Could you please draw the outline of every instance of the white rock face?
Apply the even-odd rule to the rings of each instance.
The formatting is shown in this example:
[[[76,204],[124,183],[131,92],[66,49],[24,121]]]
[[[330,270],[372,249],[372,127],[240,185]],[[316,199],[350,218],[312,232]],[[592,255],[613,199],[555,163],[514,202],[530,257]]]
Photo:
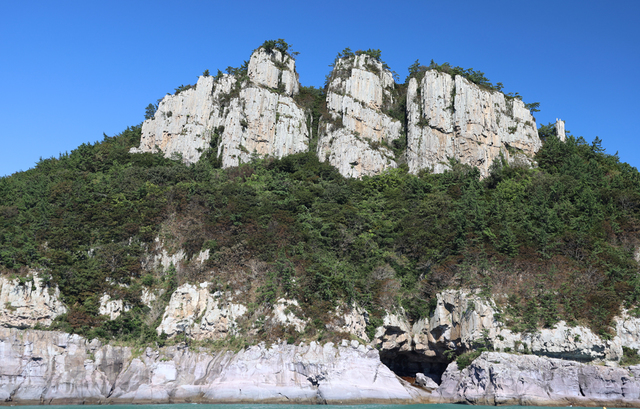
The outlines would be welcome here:
[[[408,126],[407,133],[407,160],[410,172],[415,173],[422,169],[430,169],[439,174],[448,168],[448,157],[455,158],[466,164],[478,167],[482,177],[488,176],[489,166],[501,154],[508,160],[514,151],[532,157],[542,146],[538,136],[535,120],[521,100],[508,98],[500,92],[484,90],[461,76],[456,77],[430,69],[419,83],[414,77],[410,80],[407,93]]]
[[[208,289],[208,283],[204,282],[197,286],[189,284],[182,285],[172,294],[169,304],[165,310],[161,324],[157,328],[158,335],[164,333],[170,336],[183,333],[196,339],[220,339],[237,333],[237,319],[246,313],[247,309],[243,304],[236,304],[224,299],[220,293],[211,294]]]
[[[427,392],[412,387],[398,378],[380,362],[378,351],[352,342],[335,346],[331,343],[320,345],[314,342],[298,345],[275,344],[268,348],[264,345],[253,346],[236,354],[229,352],[198,352],[185,348],[171,347],[159,350],[146,349],[141,355],[134,355],[129,347],[104,346],[96,340],[90,342],[78,336],[54,332],[9,330],[0,328],[0,359],[1,365],[0,400],[20,404],[119,403],[176,403],[189,402],[212,403],[326,403],[330,404],[363,403],[418,403],[429,399]]]
[[[162,151],[167,158],[178,153],[186,163],[196,162],[213,141],[223,167],[237,166],[240,162],[248,162],[253,155],[280,157],[307,150],[309,135],[305,113],[292,98],[299,90],[298,75],[295,71],[295,60],[275,50],[270,54],[261,48],[252,54],[248,67],[249,80],[239,84],[234,76],[224,75],[217,80],[213,77],[200,77],[195,87],[175,95],[167,95],[161,102],[153,119],[146,120],[143,124],[140,147],[131,149],[133,153]]]
[[[369,320],[369,316],[366,310],[365,310],[354,303],[350,306],[344,305],[336,307],[336,315],[337,319],[333,322],[327,325],[328,329],[341,332],[349,333],[369,343],[370,340],[367,334],[366,330]]]
[[[433,389],[435,389],[439,386],[434,380],[422,373],[416,373],[416,381],[415,379],[416,384],[422,387]]]
[[[615,317],[616,327],[616,336],[613,341],[618,342],[623,346],[637,350],[640,350],[640,318],[631,316],[627,310],[623,310],[621,316]]]
[[[259,48],[251,57],[248,67],[248,74],[252,81],[256,84],[275,89],[281,86],[284,90],[285,95],[292,96],[299,92],[299,86],[298,75],[295,71],[295,61],[289,55],[284,55],[278,50],[273,50],[269,53],[263,48]]]
[[[322,162],[326,159],[346,177],[358,177],[377,174],[388,168],[396,168],[393,152],[380,144],[384,142],[389,143],[400,137],[402,126],[400,122],[383,113],[383,109],[393,103],[392,93],[394,85],[393,77],[390,71],[384,68],[380,62],[366,55],[343,58],[336,62],[327,91],[327,107],[332,119],[323,123],[319,137],[318,148],[318,156]]]
[[[283,298],[279,298],[273,308],[273,318],[279,323],[285,326],[292,325],[297,332],[303,332],[306,326],[306,322],[296,316],[293,311],[299,307],[297,300],[288,300]]]
[[[132,153],[152,152],[161,151],[167,158],[179,154],[186,163],[194,163],[199,159],[202,153],[209,145],[214,129],[222,125],[225,108],[218,102],[224,95],[229,94],[236,84],[236,79],[228,74],[217,80],[213,77],[200,77],[195,87],[181,92],[177,95],[167,95],[161,101],[153,118],[143,122],[140,147],[131,149]]]
[[[632,367],[628,369],[589,365],[563,360],[525,355],[485,352],[461,372],[455,362],[451,363],[443,375],[440,387],[434,394],[440,396],[442,402],[462,402],[484,405],[602,406],[631,407],[640,405],[640,366]]]
[[[560,119],[556,119],[556,121],[555,125],[557,137],[563,142],[566,140],[565,126],[565,122]]]
[[[59,287],[51,288],[43,282],[36,272],[31,272],[33,278],[22,286],[17,278],[12,280],[4,276],[0,276],[0,327],[30,328],[38,324],[48,327],[56,317],[67,312],[67,309],[60,299]]]
[[[375,337],[373,344],[381,350],[385,352],[404,353],[412,351],[411,327],[405,317],[404,310],[401,309],[395,313],[389,313],[388,311],[383,319],[383,326],[376,328]]]
[[[224,129],[218,153],[222,156],[222,167],[236,166],[242,162],[250,162],[252,155],[280,157],[307,150],[308,146],[309,133],[307,128],[305,112],[299,107],[291,97],[281,95],[260,87],[248,87],[241,90],[239,98],[231,101],[228,113],[223,122]]]
[[[154,305],[153,304],[157,299],[158,295],[165,291],[163,290],[158,294],[154,291],[148,288],[144,287],[142,288],[141,301],[145,306],[146,306],[150,308]]]
[[[123,300],[118,299],[112,300],[109,294],[103,294],[100,300],[99,314],[109,316],[109,320],[113,320],[120,316],[121,314],[130,310],[131,306],[123,303]]]

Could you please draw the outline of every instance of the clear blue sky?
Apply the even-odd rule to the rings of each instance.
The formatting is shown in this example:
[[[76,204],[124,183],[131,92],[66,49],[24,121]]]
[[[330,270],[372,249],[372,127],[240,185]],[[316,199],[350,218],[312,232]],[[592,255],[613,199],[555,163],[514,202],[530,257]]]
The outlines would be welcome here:
[[[335,55],[346,47],[356,49],[381,48],[383,60],[404,79],[408,68],[416,59],[427,65],[431,59],[483,71],[492,82],[503,82],[506,92],[520,92],[526,102],[541,102],[541,111],[535,115],[541,125],[562,117],[571,133],[591,141],[598,135],[609,154],[618,151],[622,160],[640,167],[640,145],[635,122],[640,120],[640,23],[640,1],[391,1],[216,1],[4,1],[0,7],[0,125],[0,176],[33,167],[40,157],[50,157],[71,150],[84,142],[101,141],[103,133],[111,136],[143,121],[145,107],[180,85],[193,83],[205,69],[214,70],[241,65],[264,40],[283,38],[301,53],[296,62],[302,85],[321,86]]]

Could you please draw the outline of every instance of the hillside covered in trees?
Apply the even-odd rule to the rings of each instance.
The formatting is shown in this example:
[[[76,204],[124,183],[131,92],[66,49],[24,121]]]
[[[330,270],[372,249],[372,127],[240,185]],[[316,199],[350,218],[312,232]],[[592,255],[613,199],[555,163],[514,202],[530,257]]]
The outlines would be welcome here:
[[[438,174],[409,174],[404,166],[363,180],[343,178],[331,165],[320,163],[314,153],[300,153],[280,159],[263,159],[221,170],[213,156],[188,166],[157,154],[129,154],[141,135],[139,125],[92,145],[86,143],[70,153],[40,161],[35,168],[0,179],[0,265],[4,275],[26,276],[28,267],[36,268],[52,283],[59,285],[69,312],[56,320],[53,327],[92,336],[153,341],[158,337],[140,299],[141,285],[167,289],[165,296],[182,283],[210,279],[212,272],[218,288],[241,288],[249,292],[253,308],[274,303],[281,296],[298,299],[305,316],[314,317],[314,326],[299,338],[321,336],[324,315],[341,300],[355,301],[370,312],[372,326],[379,322],[384,310],[402,307],[413,320],[429,314],[436,293],[445,288],[479,288],[484,295],[496,295],[505,307],[503,319],[514,329],[527,330],[552,325],[560,319],[588,325],[604,338],[609,337],[611,320],[621,307],[636,308],[640,294],[636,255],[640,197],[640,176],[637,170],[604,152],[598,139],[591,144],[570,135],[564,143],[555,138],[552,127],[540,128],[544,144],[535,159],[539,167],[518,167],[495,161],[489,177],[480,180],[478,170],[450,161],[451,170]],[[142,269],[145,252],[158,237],[172,250],[183,248],[189,258],[208,248],[211,256],[204,266],[187,265],[178,273],[154,274]],[[98,315],[99,295],[106,292],[122,298],[135,307],[114,321]],[[258,275],[250,273],[249,263],[262,265]]]

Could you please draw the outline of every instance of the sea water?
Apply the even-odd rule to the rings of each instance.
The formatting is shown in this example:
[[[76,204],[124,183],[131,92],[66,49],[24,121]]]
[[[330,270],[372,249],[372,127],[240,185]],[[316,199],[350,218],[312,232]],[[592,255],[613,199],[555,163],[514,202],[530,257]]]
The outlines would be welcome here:
[[[278,404],[144,404],[142,405],[108,405],[109,409],[212,409],[318,409],[318,405]],[[330,409],[461,409],[464,405],[456,404],[421,404],[399,405],[371,404],[365,405],[322,405],[323,408]],[[500,409],[540,409],[546,407],[540,406],[500,406]],[[78,405],[47,405],[46,409],[78,409]],[[82,409],[105,409],[105,405],[82,405]],[[470,409],[495,409],[495,406],[488,406],[475,405],[471,406],[466,406]],[[42,409],[42,406],[18,406],[22,409]]]

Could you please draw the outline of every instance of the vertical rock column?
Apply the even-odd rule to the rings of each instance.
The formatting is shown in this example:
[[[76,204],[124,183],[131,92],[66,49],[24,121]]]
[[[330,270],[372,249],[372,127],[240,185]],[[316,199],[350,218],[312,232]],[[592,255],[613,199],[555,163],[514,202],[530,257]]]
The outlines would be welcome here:
[[[238,98],[231,101],[229,112],[224,121],[224,128],[219,152],[222,156],[223,167],[236,166],[240,163],[250,161],[253,155],[280,157],[308,150],[309,134],[304,110],[297,105],[293,98],[299,91],[298,75],[295,71],[295,62],[293,58],[276,50],[268,51],[261,47],[252,54],[248,67],[248,80],[242,84]]]
[[[220,78],[200,77],[196,86],[174,95],[167,95],[160,103],[154,118],[147,120],[143,123],[140,147],[130,150],[134,153],[161,151],[168,157],[177,156],[187,163],[197,162],[204,151],[213,145],[220,157],[223,167],[237,166],[240,162],[249,162],[254,155],[280,157],[307,150],[309,136],[305,112],[297,105],[292,97],[298,93],[299,83],[293,58],[276,50],[268,51],[261,47],[251,55],[246,75],[224,75]]]
[[[421,80],[413,78],[409,82],[407,94],[408,127],[407,132],[407,161],[411,172],[416,173],[422,169],[430,169],[439,174],[448,168],[448,158],[454,158],[465,164],[478,167],[482,177],[488,176],[491,163],[501,154],[508,160],[528,161],[541,147],[534,118],[521,100],[508,97],[500,92],[482,88],[459,75],[453,77],[446,73],[431,70],[426,72]]]
[[[386,114],[382,111],[393,103],[393,94],[394,80],[390,71],[384,68],[382,63],[367,55],[339,58],[332,72],[327,93],[327,107],[331,118],[325,118],[321,124],[318,147],[318,155],[321,161],[327,160],[346,177],[358,177],[377,174],[388,168],[397,167],[393,152],[384,145],[389,144],[394,140],[400,138],[402,123]]]

